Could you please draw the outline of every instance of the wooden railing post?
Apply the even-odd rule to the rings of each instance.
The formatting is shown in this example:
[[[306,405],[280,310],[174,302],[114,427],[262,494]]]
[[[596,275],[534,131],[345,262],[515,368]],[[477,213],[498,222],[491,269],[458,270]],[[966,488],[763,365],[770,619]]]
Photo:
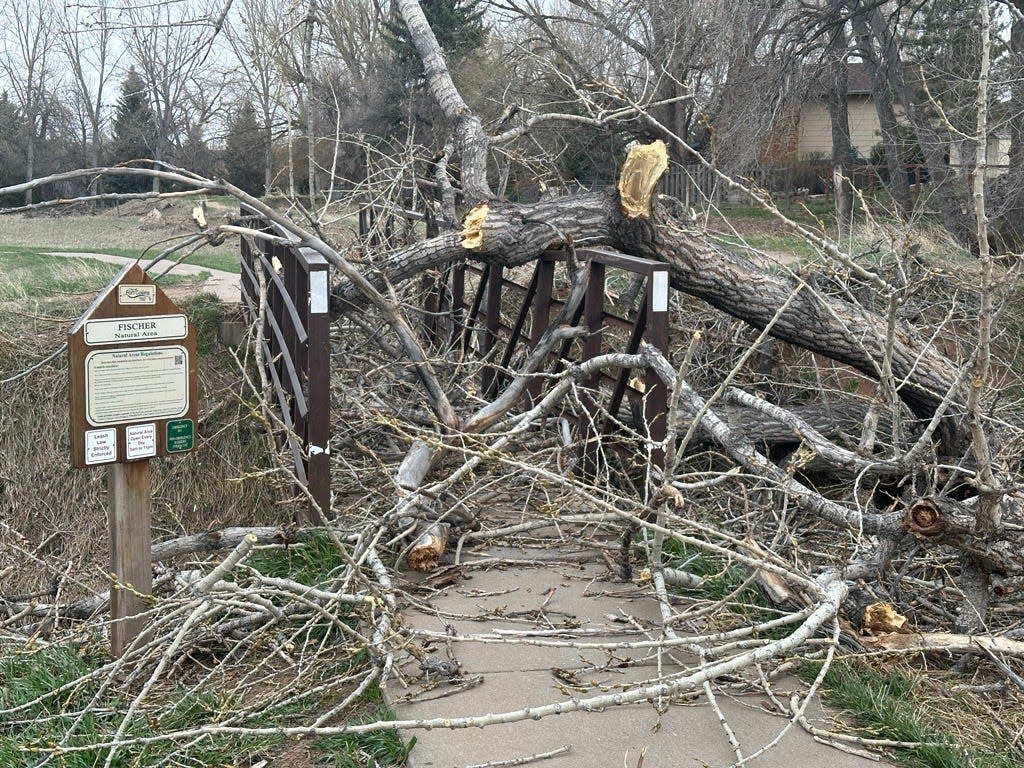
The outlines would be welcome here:
[[[596,357],[601,353],[601,347],[604,316],[605,265],[592,257],[587,262],[589,278],[584,299],[583,318],[587,333],[584,339],[581,363]],[[600,373],[595,373],[583,382],[584,390],[580,397],[586,413],[581,415],[580,432],[584,440],[582,460],[582,471],[584,475],[590,477],[596,474],[599,466],[598,452],[600,441],[600,430],[597,426],[598,412],[596,402],[597,391],[600,385]]]
[[[647,283],[645,340],[660,351],[664,356],[668,357],[669,291],[669,274],[667,265],[659,265],[653,268]],[[651,452],[651,462],[663,471],[665,455],[664,449],[660,445],[664,442],[667,430],[668,394],[667,385],[649,368],[645,377],[644,415],[649,439],[655,444]]]
[[[330,377],[330,318],[328,310],[329,284],[329,265],[323,257],[313,251],[305,250],[304,257],[307,268],[308,299],[304,304],[308,314],[306,327],[308,336],[306,353],[308,418],[305,433],[305,446],[307,454],[307,467],[308,489],[311,497],[310,512],[321,523],[331,516],[330,459],[329,447],[331,434]]]
[[[487,274],[484,332],[480,347],[481,354],[485,357],[491,355],[497,340],[501,322],[502,291],[504,275],[504,268],[500,265],[490,265]],[[500,381],[500,374],[494,361],[490,360],[481,373],[481,389],[485,398],[492,399],[497,395],[496,391]]]
[[[257,238],[244,238],[240,249],[243,311],[250,325],[263,324],[261,356],[273,397],[269,404],[279,413],[280,427],[274,431],[279,445],[291,454],[296,492],[308,501],[307,511],[296,511],[296,522],[310,521],[321,525],[331,514],[330,477],[330,374],[329,265],[319,253],[284,242],[268,243]],[[250,227],[270,232],[287,239],[289,234],[244,207],[242,213]],[[261,282],[266,290],[266,315],[258,317]]]
[[[543,333],[549,326],[552,303],[556,260],[548,253],[544,253],[537,264],[536,280],[537,284],[533,307],[533,316],[531,320],[530,349],[536,347]],[[535,377],[528,386],[529,400],[533,403],[538,402],[543,386],[543,379]]]

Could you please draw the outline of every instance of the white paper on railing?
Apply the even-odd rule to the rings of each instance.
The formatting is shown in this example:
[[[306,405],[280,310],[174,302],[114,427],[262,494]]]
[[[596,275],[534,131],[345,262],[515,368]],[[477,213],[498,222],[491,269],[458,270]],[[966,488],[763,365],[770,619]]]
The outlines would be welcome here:
[[[328,274],[326,270],[323,271],[315,271],[310,273],[310,310],[311,314],[325,314],[328,310]]]
[[[669,276],[667,271],[655,271],[652,275],[653,282],[652,289],[652,311],[657,312],[663,312],[668,310],[668,298]]]

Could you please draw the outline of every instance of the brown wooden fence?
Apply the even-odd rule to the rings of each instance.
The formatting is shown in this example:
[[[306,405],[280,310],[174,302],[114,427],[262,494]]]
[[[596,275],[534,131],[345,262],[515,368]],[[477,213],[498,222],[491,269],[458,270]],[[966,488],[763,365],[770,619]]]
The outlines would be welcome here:
[[[827,201],[833,193],[832,165],[826,161],[801,161],[785,166],[756,168],[738,178],[745,183],[770,192],[776,200],[790,201],[813,195],[823,195]],[[659,185],[659,192],[676,198],[686,205],[698,207],[709,202],[719,205],[730,202],[750,203],[750,199],[739,193],[734,195],[709,167],[698,164],[674,165],[663,176]],[[853,186],[869,197],[884,190],[888,168],[861,163],[851,169],[850,176]],[[913,196],[918,196],[929,179],[927,166],[910,164],[904,168]]]
[[[242,213],[245,226],[281,239],[273,242],[257,237],[243,237],[241,244],[241,278],[243,311],[250,328],[262,327],[262,352],[265,373],[272,389],[271,403],[279,423],[274,425],[274,433],[279,445],[290,453],[296,491],[308,499],[308,512],[296,513],[297,521],[307,520],[318,523],[330,516],[330,351],[329,346],[330,324],[328,311],[329,265],[317,252],[279,240],[291,240],[290,234],[243,206]],[[261,283],[266,289],[265,300],[261,301]]]

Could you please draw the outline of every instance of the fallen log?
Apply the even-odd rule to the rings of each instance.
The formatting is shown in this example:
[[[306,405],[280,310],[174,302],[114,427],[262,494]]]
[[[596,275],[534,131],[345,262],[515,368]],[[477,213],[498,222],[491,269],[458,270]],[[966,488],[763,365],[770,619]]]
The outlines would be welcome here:
[[[920,541],[933,545],[946,545],[960,550],[970,555],[978,566],[988,573],[1006,577],[1012,577],[1024,574],[1024,538],[1020,519],[1006,520],[1007,524],[994,531],[977,531],[975,511],[967,503],[944,497],[933,496],[919,499],[906,508],[901,527]],[[1004,508],[1015,508],[1014,504],[1004,504]]]
[[[669,208],[652,197],[646,211],[637,208],[634,189],[627,207],[614,190],[556,198],[529,205],[490,200],[467,214],[462,233],[450,233],[385,255],[370,263],[366,276],[374,285],[397,284],[433,267],[472,260],[511,267],[534,261],[543,250],[573,242],[610,246],[631,254],[670,264],[671,286],[759,329],[769,327],[772,336],[845,364],[877,380],[886,351],[887,319],[847,301],[808,289],[799,277],[768,271],[749,260],[708,241],[687,222],[674,217]],[[962,416],[965,399],[959,391],[957,368],[926,340],[920,339],[908,325],[898,324],[892,346],[892,374],[901,383],[900,396],[917,418],[928,421],[940,408],[947,408],[937,435],[942,455],[961,455],[969,437]],[[358,285],[345,281],[334,290],[332,307],[337,315],[366,303]],[[639,174],[634,164],[642,151],[644,162],[655,163],[658,153],[635,147],[624,161],[624,173]]]
[[[411,548],[406,558],[409,565],[414,571],[428,572],[437,567],[441,556],[445,551],[451,526],[447,523],[434,523],[421,533]]]
[[[898,633],[869,637],[863,637],[859,640],[868,650],[907,653],[981,654],[991,653],[1024,657],[1024,642],[991,635],[970,635],[936,632],[934,633]]]

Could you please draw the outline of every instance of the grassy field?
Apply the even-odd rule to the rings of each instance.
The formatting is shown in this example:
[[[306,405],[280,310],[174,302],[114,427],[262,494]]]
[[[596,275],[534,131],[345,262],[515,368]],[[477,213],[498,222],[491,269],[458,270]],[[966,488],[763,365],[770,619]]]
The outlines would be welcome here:
[[[97,214],[70,213],[58,215],[10,216],[0,219],[0,251],[27,248],[40,252],[97,252],[123,256],[152,258],[176,242],[196,233],[197,228],[190,218],[191,204],[182,202],[161,208],[161,222],[157,225],[147,220],[145,214],[154,206],[137,203]],[[235,273],[239,272],[237,239],[229,239],[219,246],[205,245],[187,258],[187,263]]]
[[[0,301],[13,301],[19,299],[69,297],[90,295],[106,285],[120,269],[118,265],[85,258],[72,258],[52,255],[39,248],[6,248],[0,245]],[[198,287],[205,279],[207,272],[193,277],[170,275],[159,278],[158,283],[162,286],[193,284]]]

